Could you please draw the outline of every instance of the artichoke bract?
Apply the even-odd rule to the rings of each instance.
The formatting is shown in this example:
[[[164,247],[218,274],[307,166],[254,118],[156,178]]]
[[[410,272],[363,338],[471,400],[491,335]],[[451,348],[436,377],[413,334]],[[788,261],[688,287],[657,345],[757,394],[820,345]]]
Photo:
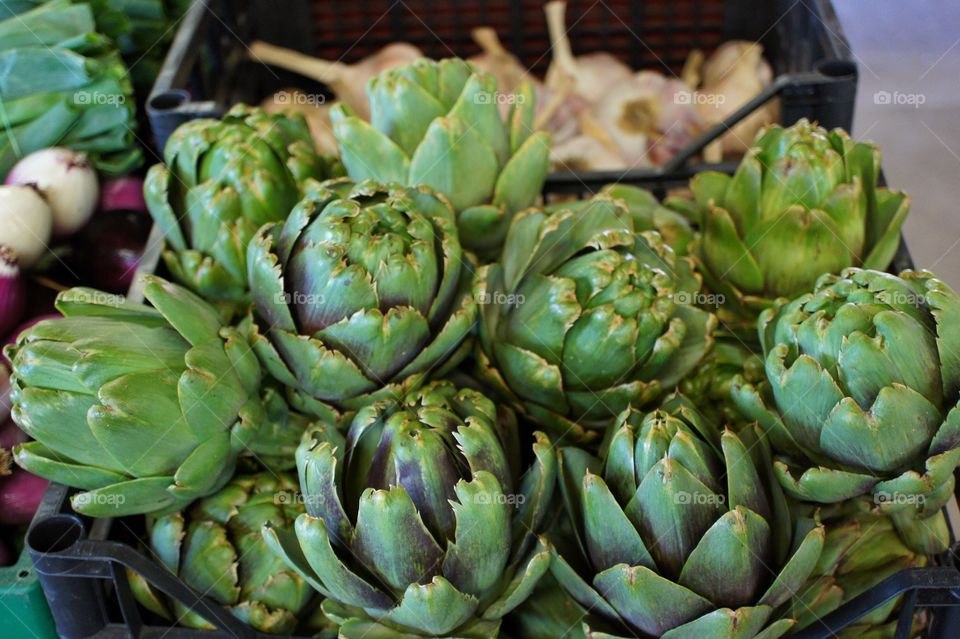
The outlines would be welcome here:
[[[711,171],[699,173],[689,183],[700,211],[701,238],[698,250],[707,286],[725,298],[725,309],[735,316],[753,317],[779,296],[793,297],[809,290],[822,273],[836,273],[851,266],[886,270],[899,246],[900,230],[909,209],[909,197],[903,193],[878,187],[880,152],[872,143],[854,141],[840,128],[830,132],[804,119],[785,129],[777,124],[760,131],[733,176]]]
[[[480,377],[530,419],[557,436],[584,442],[591,440],[630,404],[643,405],[655,400],[689,373],[710,349],[716,317],[694,306],[701,283],[689,258],[677,257],[656,232],[635,233],[631,214],[621,201],[602,195],[589,201],[549,213],[535,209],[524,211],[515,218],[506,241],[502,262],[480,268],[475,296],[480,306],[478,369]]]
[[[891,519],[865,499],[856,499],[825,507],[800,504],[796,506],[794,515],[800,526],[823,525],[826,531],[824,549],[810,579],[789,603],[793,615],[798,619],[797,630],[807,627],[900,571],[930,565],[930,557],[912,550],[900,537]],[[862,616],[835,636],[841,639],[894,637],[898,622],[901,597],[895,597],[884,604]],[[939,542],[933,552],[943,552],[950,544],[949,531],[945,519],[937,523]],[[927,613],[921,609],[915,616],[910,637],[918,637]]]
[[[230,609],[232,613],[259,631],[274,634],[291,634],[298,626],[298,618],[316,594],[303,577],[288,568],[282,560],[270,551],[262,537],[261,528],[267,522],[283,527],[292,525],[297,516],[304,512],[295,478],[284,474],[261,473],[235,477],[217,493],[196,502],[187,511],[150,519],[147,536],[150,548],[163,566],[181,578],[188,586]],[[141,578],[134,576],[132,582],[137,599],[148,608],[180,624],[195,628],[213,630],[213,626],[196,612],[154,590]]]
[[[310,185],[306,197],[296,205],[284,225],[266,225],[258,231],[248,250],[249,279],[254,298],[254,315],[248,324],[254,348],[268,371],[290,389],[296,406],[325,417],[330,407],[354,410],[381,397],[400,396],[422,384],[428,375],[460,362],[471,347],[467,339],[475,324],[476,306],[470,295],[472,270],[461,249],[449,205],[425,187],[382,186],[372,182],[355,184],[345,179]]]
[[[679,383],[677,391],[693,402],[701,415],[719,428],[728,427],[738,430],[750,420],[744,415],[735,402],[732,394],[734,383],[757,383],[765,378],[763,360],[737,340],[726,338],[717,338],[708,354],[694,370]]]
[[[374,403],[358,411],[345,436],[332,427],[309,430],[296,456],[307,514],[298,517],[294,531],[269,526],[264,529],[266,542],[323,595],[326,615],[341,625],[340,638],[349,639],[376,636],[485,638],[497,636],[500,619],[528,597],[550,564],[550,547],[536,535],[548,514],[556,479],[556,459],[550,440],[535,432],[529,466],[523,466],[517,421],[509,409],[499,409],[477,390],[459,390],[447,382],[434,382],[406,398]]]
[[[830,504],[869,493],[893,517],[899,526],[909,526],[914,517],[936,514],[953,492],[954,470],[960,462],[960,306],[960,296],[928,272],[904,271],[900,276],[853,268],[838,275],[823,275],[813,291],[790,301],[782,300],[760,315],[758,330],[765,360],[766,379],[757,385],[741,380],[734,383],[734,399],[746,415],[761,422],[778,454],[774,470],[785,491],[800,500]]]
[[[258,395],[262,371],[245,338],[234,329],[223,327],[216,310],[185,289],[148,276],[144,291],[153,308],[90,289],[73,289],[60,294],[55,305],[65,317],[42,321],[21,334],[4,352],[12,363],[11,396],[13,420],[35,440],[16,447],[15,462],[35,475],[85,490],[72,498],[73,509],[85,515],[110,517],[153,512],[171,512],[221,488],[232,476],[238,454],[256,439],[265,416]]]
[[[751,428],[721,432],[699,418],[691,403],[683,401],[669,411],[658,410],[645,415],[631,408],[621,414],[611,435],[604,464],[579,448],[561,448],[559,455],[560,484],[566,509],[576,531],[576,544],[555,540],[555,556],[551,570],[556,579],[588,612],[585,623],[588,636],[685,638],[700,637],[739,639],[780,637],[796,623],[776,612],[807,579],[817,563],[824,544],[824,528],[816,527],[794,537],[785,498],[769,475],[770,450],[760,431]]]
[[[149,170],[144,186],[145,198],[152,217],[164,235],[169,248],[163,255],[167,267],[177,280],[209,300],[219,302],[244,303],[249,301],[246,267],[247,245],[259,227],[266,223],[283,221],[301,196],[299,184],[308,178],[324,179],[337,176],[336,161],[316,154],[305,120],[299,115],[266,114],[262,109],[237,104],[221,120],[199,119],[182,124],[169,138],[164,153],[164,164],[157,164]]]
[[[423,59],[387,71],[372,79],[367,87],[372,121],[366,122],[341,105],[331,111],[334,132],[348,175],[355,180],[373,179],[379,182],[429,186],[449,199],[457,213],[457,222],[464,247],[484,255],[497,255],[513,214],[534,204],[541,192],[549,166],[549,136],[544,132],[533,133],[534,97],[530,83],[523,83],[516,94],[499,93],[495,76],[478,72],[465,61],[454,58],[437,61]],[[504,100],[511,104],[506,123],[499,110]]]

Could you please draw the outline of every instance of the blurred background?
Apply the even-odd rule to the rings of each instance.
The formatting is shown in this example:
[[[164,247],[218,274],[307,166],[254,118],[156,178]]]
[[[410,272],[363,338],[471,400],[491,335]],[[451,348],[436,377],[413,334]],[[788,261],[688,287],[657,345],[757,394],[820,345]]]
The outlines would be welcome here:
[[[960,215],[957,210],[960,197],[960,29],[960,3],[940,0],[835,0],[834,5],[860,67],[860,79],[853,133],[858,137],[873,139],[882,146],[885,174],[891,186],[908,190],[914,205],[905,225],[905,236],[917,267],[933,269],[954,288],[960,286]]]

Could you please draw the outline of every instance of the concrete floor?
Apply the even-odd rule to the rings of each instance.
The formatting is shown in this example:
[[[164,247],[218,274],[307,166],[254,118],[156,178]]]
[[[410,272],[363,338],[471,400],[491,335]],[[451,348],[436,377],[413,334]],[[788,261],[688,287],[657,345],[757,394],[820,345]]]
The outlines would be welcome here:
[[[832,0],[860,67],[860,83],[853,132],[856,137],[872,139],[881,146],[886,177],[891,186],[908,192],[913,200],[912,209],[905,226],[907,242],[918,268],[929,268],[960,292],[960,28],[960,3],[948,0]],[[879,91],[890,92],[893,104],[884,104],[874,96]]]

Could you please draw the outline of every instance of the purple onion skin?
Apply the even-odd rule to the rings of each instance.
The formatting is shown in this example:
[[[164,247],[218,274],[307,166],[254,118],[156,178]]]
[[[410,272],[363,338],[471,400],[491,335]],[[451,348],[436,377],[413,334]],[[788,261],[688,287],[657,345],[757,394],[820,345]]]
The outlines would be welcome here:
[[[15,469],[13,473],[6,477],[0,478],[0,524],[17,526],[29,524],[33,517],[42,499],[49,482],[20,469]]]
[[[26,442],[28,438],[24,432],[15,424],[13,420],[8,418],[6,422],[0,427],[0,447],[11,451],[15,445]]]
[[[125,209],[99,212],[76,237],[75,246],[87,284],[101,290],[122,294],[129,290],[143,254],[152,223],[150,217],[145,213]]]
[[[5,335],[22,320],[26,304],[26,289],[23,277],[12,256],[4,247],[0,247],[0,336]]]
[[[108,180],[102,183],[98,210],[102,213],[119,210],[126,210],[146,213],[148,211],[143,194],[143,180],[135,176],[127,176]]]

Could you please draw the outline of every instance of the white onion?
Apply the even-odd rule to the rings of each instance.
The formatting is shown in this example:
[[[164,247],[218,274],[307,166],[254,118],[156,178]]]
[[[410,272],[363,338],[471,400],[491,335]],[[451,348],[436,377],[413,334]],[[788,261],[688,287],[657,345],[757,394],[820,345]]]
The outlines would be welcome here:
[[[51,237],[53,221],[53,213],[47,202],[36,189],[29,186],[8,185],[0,187],[0,243],[14,251],[21,267],[26,269],[33,265],[46,250]]]
[[[89,163],[85,154],[64,148],[54,147],[31,153],[16,164],[6,178],[6,184],[35,185],[47,200],[53,212],[53,233],[55,237],[67,237],[83,227],[93,214],[99,198],[99,186],[96,173]]]

